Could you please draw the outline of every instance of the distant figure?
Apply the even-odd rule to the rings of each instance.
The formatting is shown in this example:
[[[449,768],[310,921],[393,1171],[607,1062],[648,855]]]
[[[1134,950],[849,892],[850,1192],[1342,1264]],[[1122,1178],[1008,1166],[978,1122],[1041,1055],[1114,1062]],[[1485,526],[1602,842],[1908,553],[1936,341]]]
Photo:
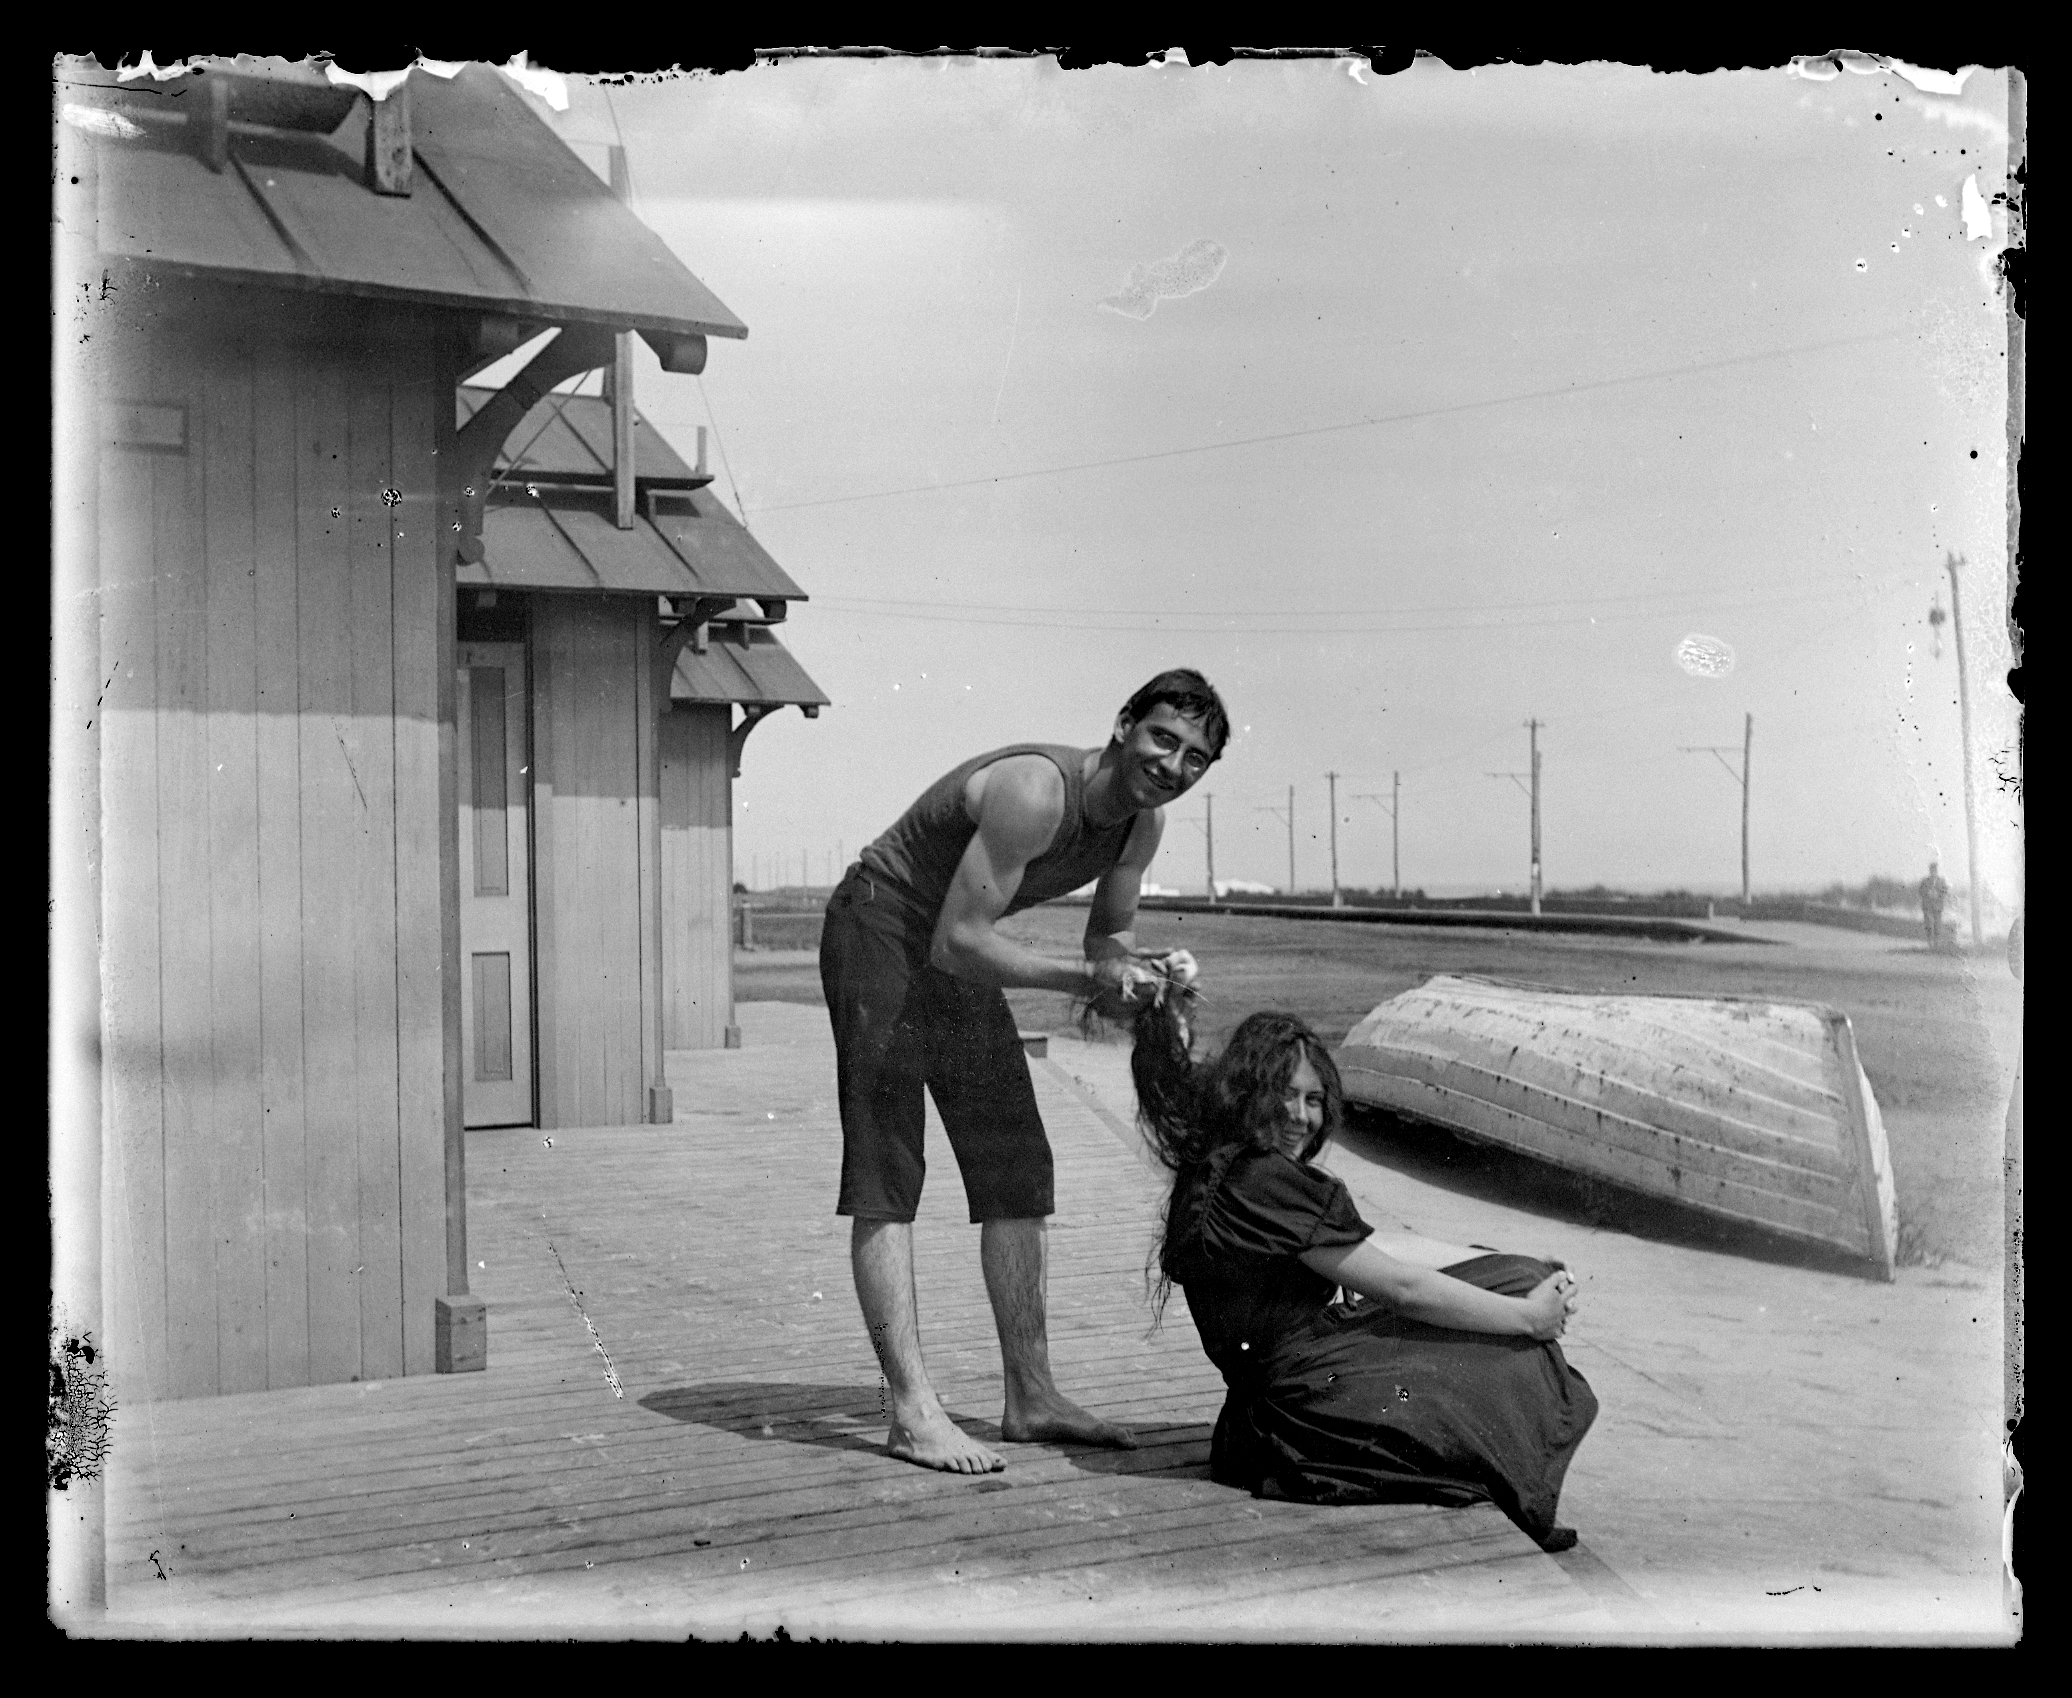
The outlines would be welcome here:
[[[1949,886],[1939,873],[1939,863],[1932,861],[1927,875],[1918,886],[1918,890],[1927,941],[1931,949],[1940,948],[1943,942],[1942,925],[1942,912],[1949,893]]]

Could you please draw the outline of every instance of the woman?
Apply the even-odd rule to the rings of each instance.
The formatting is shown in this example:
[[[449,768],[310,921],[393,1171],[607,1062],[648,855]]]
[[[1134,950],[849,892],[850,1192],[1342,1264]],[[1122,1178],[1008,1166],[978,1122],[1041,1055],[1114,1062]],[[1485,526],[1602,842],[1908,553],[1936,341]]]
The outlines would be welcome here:
[[[1343,1098],[1334,1062],[1314,1032],[1294,1016],[1261,1012],[1244,1020],[1220,1054],[1198,1064],[1191,1060],[1187,1013],[1192,993],[1176,981],[1132,1018],[1140,1122],[1174,1177],[1158,1249],[1157,1308],[1180,1285],[1206,1350],[1230,1388],[1212,1439],[1211,1477],[1265,1497],[1324,1503],[1492,1501],[1547,1550],[1568,1549],[1577,1537],[1553,1519],[1564,1472],[1596,1413],[1596,1399],[1555,1342],[1576,1302],[1575,1280],[1557,1265],[1515,1255],[1482,1255],[1433,1271],[1382,1253],[1341,1181],[1309,1164],[1342,1121]]]

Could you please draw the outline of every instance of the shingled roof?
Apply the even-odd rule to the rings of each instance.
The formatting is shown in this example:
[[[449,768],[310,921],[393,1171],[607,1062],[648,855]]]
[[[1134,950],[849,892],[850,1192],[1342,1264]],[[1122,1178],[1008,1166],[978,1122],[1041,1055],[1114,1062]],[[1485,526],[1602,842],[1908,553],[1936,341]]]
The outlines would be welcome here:
[[[90,63],[66,62],[59,70],[59,118],[84,140],[97,247],[104,260],[143,263],[165,272],[470,309],[541,323],[587,323],[673,335],[745,337],[747,328],[626,208],[495,69],[470,64],[449,80],[417,69],[407,77],[409,192],[381,192],[370,178],[372,103],[349,86],[333,86],[309,67],[225,61],[168,79],[119,77]]]

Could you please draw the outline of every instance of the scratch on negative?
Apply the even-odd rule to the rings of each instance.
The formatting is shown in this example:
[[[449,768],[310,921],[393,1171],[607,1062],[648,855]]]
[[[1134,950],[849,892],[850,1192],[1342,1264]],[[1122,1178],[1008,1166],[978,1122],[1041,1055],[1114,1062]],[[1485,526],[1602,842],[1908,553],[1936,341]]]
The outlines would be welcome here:
[[[589,1332],[594,1347],[603,1360],[605,1376],[616,1398],[623,1399],[623,1390],[610,1357],[593,1322],[589,1318],[556,1247],[548,1240],[548,1247],[560,1269],[571,1303]]]
[[[337,735],[349,772],[353,779],[363,812],[367,811],[367,801],[358,777],[342,727],[337,718],[333,716],[334,733]]]

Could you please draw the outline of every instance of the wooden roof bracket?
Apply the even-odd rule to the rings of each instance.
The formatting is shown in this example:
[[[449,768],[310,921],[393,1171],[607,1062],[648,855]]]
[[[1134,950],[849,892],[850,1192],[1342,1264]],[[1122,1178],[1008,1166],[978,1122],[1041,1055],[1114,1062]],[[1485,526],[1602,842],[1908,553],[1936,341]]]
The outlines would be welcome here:
[[[457,433],[460,490],[456,550],[458,561],[473,565],[483,561],[482,527],[495,461],[512,430],[562,380],[613,362],[615,351],[614,332],[608,327],[569,323],[506,386],[481,407]]]
[[[749,733],[766,717],[777,711],[779,704],[744,704],[742,705],[743,719],[729,732],[727,744],[731,778],[738,779],[741,775],[743,750]]]
[[[786,705],[797,705],[807,719],[816,719],[819,713],[819,705],[814,703],[799,703],[795,704],[775,703],[755,704],[741,703],[744,719],[730,731],[728,738],[728,751],[731,777],[737,779],[741,776],[742,752],[749,733],[765,718],[779,711]]]
[[[659,681],[657,695],[665,713],[669,706],[669,683],[682,650],[688,643],[694,653],[705,653],[704,630],[712,616],[733,606],[733,597],[670,597],[670,603],[678,618],[662,635],[657,657]]]

